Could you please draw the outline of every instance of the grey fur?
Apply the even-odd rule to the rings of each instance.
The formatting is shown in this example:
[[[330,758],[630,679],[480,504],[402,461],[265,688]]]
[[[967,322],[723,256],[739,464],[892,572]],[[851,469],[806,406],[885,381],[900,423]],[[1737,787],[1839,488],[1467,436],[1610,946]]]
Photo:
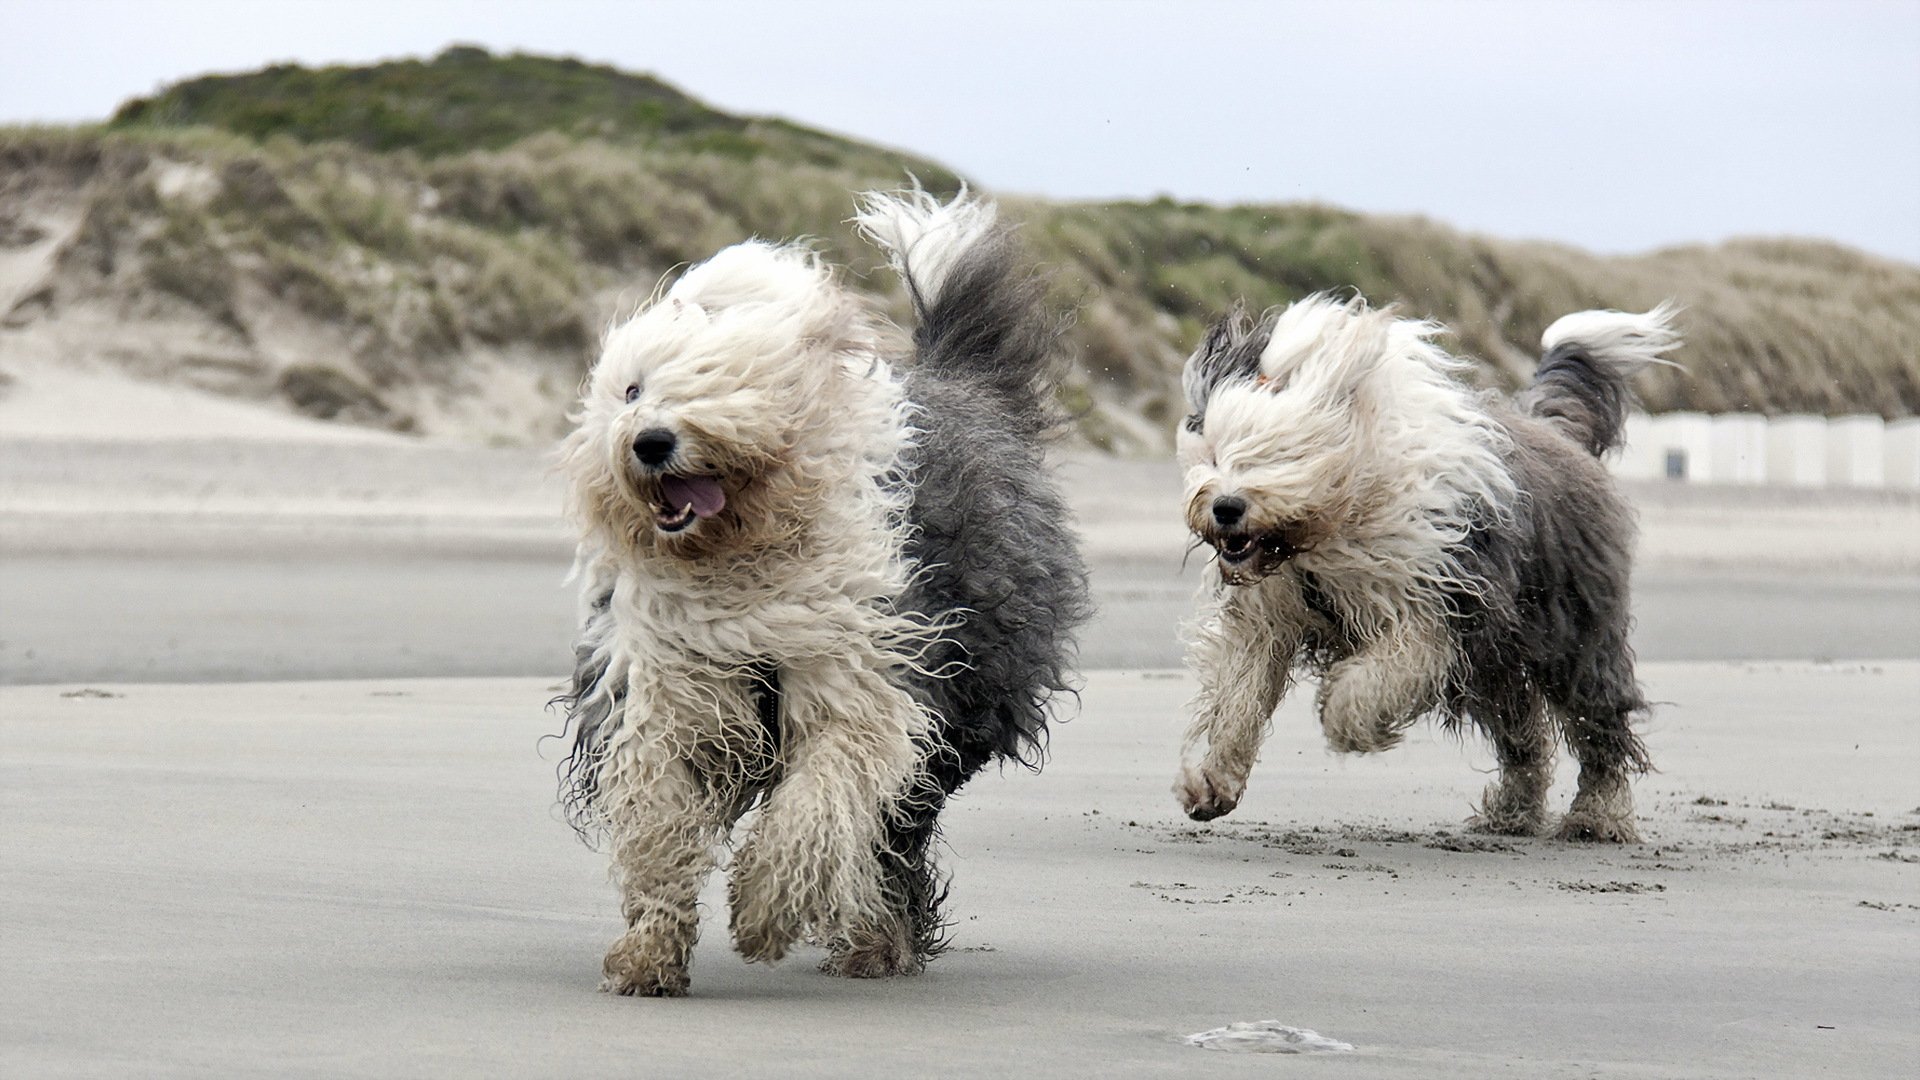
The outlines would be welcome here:
[[[1505,774],[1518,771],[1517,782],[1489,793],[1485,825],[1530,832],[1545,822],[1546,777],[1551,773],[1553,725],[1582,767],[1581,788],[1624,784],[1627,776],[1650,769],[1648,754],[1633,725],[1647,713],[1629,641],[1631,556],[1635,533],[1632,513],[1598,459],[1575,446],[1545,415],[1503,411],[1496,414],[1513,439],[1508,464],[1521,493],[1509,517],[1484,524],[1467,538],[1461,562],[1479,588],[1454,594],[1451,629],[1459,640],[1458,659],[1442,693],[1441,712],[1449,722],[1471,721],[1492,741]],[[1565,404],[1565,396],[1534,395],[1535,409]],[[1568,828],[1599,828],[1573,818]],[[1536,784],[1525,774],[1543,770]]]
[[[1604,341],[1565,340],[1546,352],[1531,385],[1508,402],[1486,394],[1480,404],[1510,437],[1503,461],[1519,493],[1508,513],[1482,513],[1454,553],[1465,573],[1460,585],[1447,593],[1446,632],[1453,637],[1452,661],[1432,710],[1449,728],[1472,724],[1492,742],[1501,764],[1502,781],[1489,789],[1477,824],[1492,831],[1531,833],[1545,829],[1556,731],[1581,765],[1580,791],[1560,830],[1568,838],[1635,840],[1627,782],[1652,766],[1635,726],[1649,708],[1636,678],[1631,643],[1630,578],[1635,529],[1633,514],[1598,457],[1618,444],[1626,412],[1634,403],[1630,377],[1650,360],[1644,335],[1612,347]],[[1198,432],[1209,398],[1219,386],[1257,378],[1260,357],[1274,329],[1274,311],[1254,321],[1238,308],[1217,322],[1187,364],[1188,429]],[[1295,587],[1310,622],[1297,660],[1317,674],[1358,651],[1334,591],[1292,562],[1276,571]],[[1201,799],[1189,812],[1202,820],[1230,810],[1237,797]],[[1664,307],[1650,316],[1664,330]]]
[[[565,708],[568,751],[559,767],[560,803],[566,819],[583,841],[593,843],[596,826],[592,806],[598,792],[597,773],[615,721],[626,703],[628,674],[625,663],[614,655],[619,641],[611,605],[616,577],[610,569],[581,567],[577,571],[597,574],[583,591],[586,602],[574,648],[575,668],[568,690],[547,704]]]
[[[1037,769],[1044,755],[1048,700],[1072,687],[1073,633],[1092,613],[1086,574],[1068,509],[1045,460],[1044,441],[1060,419],[1052,404],[1063,361],[1057,345],[1064,324],[1044,307],[1045,284],[1025,270],[1009,229],[1002,225],[972,245],[950,269],[936,297],[928,297],[908,279],[915,306],[917,358],[906,376],[919,430],[902,481],[912,486],[910,558],[918,573],[901,606],[937,619],[958,611],[964,615],[928,658],[930,669],[957,668],[950,677],[917,679],[914,689],[938,719],[939,746],[926,761],[927,788],[908,801],[909,812],[892,826],[886,862],[915,953],[924,961],[943,946],[939,903],[944,894],[928,850],[937,836],[937,816],[947,797],[995,760],[1015,760]]]
[[[1515,405],[1523,413],[1552,420],[1596,457],[1619,446],[1626,415],[1633,402],[1631,385],[1621,372],[1608,367],[1603,357],[1579,343],[1562,344],[1547,353],[1537,370],[1533,384],[1516,398]]]
[[[915,576],[899,607],[952,627],[923,661],[936,675],[909,675],[909,688],[936,717],[935,738],[923,761],[923,783],[891,821],[881,861],[909,961],[903,969],[856,970],[858,943],[834,942],[829,968],[847,974],[893,974],[917,968],[943,948],[942,881],[931,857],[945,800],[991,762],[1010,759],[1038,769],[1045,752],[1048,704],[1054,695],[1072,689],[1073,633],[1092,613],[1085,570],[1067,508],[1045,459],[1045,443],[1059,425],[1053,402],[1064,361],[1058,345],[1065,322],[1047,310],[1044,283],[1028,271],[1009,228],[994,227],[956,257],[932,295],[919,284],[907,259],[906,282],[916,315],[915,356],[904,368],[917,434],[894,482],[910,489],[908,559]],[[598,765],[625,698],[625,659],[615,655],[610,579],[589,584],[572,685],[555,703],[565,705],[572,742],[561,772],[561,803],[581,836],[590,840]],[[755,691],[766,720],[778,707],[778,671],[760,677]]]
[[[1201,430],[1206,404],[1215,388],[1225,382],[1251,380],[1258,376],[1261,356],[1271,337],[1277,310],[1269,310],[1257,319],[1251,318],[1243,306],[1237,304],[1226,315],[1216,320],[1183,369],[1183,388],[1190,409],[1184,423],[1188,431],[1197,432]]]

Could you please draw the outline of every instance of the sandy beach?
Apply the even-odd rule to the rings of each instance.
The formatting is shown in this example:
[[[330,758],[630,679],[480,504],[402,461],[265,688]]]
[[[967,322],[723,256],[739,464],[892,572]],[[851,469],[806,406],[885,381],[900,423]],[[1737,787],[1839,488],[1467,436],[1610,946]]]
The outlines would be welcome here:
[[[254,411],[230,423],[209,412],[200,436],[98,424],[59,435],[30,428],[20,401],[0,400],[0,684],[72,681],[180,681],[551,674],[567,663],[575,600],[564,582],[572,556],[559,485],[542,450],[416,441]],[[1636,647],[1652,660],[1920,658],[1920,494],[1715,488],[1637,484],[1628,489],[1641,511]],[[1205,559],[1190,554],[1179,516],[1180,479],[1173,463],[1067,454],[1061,467],[1084,538],[1100,614],[1082,637],[1082,663],[1089,669],[1179,666],[1178,624],[1189,613]]]
[[[1920,2],[1025,0],[1017,4],[646,0],[14,0],[0,20],[0,1080],[1920,1080],[1920,138]],[[1231,721],[1183,760],[1193,715],[1233,715],[1272,697],[1258,666],[1293,647],[1306,656],[1261,740]],[[1286,571],[1300,588],[1214,611],[1230,575]],[[1484,737],[1405,712],[1429,701],[1498,728],[1507,775]],[[956,767],[1007,745],[1021,753],[945,793]],[[887,687],[903,667],[948,686]],[[1050,686],[1043,732],[1025,688]]]
[[[1182,1037],[1236,1021],[1279,1020],[1356,1046],[1291,1062],[1305,1076],[1891,1076],[1920,1058],[1920,791],[1920,499],[1909,496],[1636,486],[1643,527],[1637,642],[1657,712],[1646,733],[1659,770],[1637,786],[1646,844],[1622,848],[1472,837],[1460,828],[1492,765],[1484,748],[1427,731],[1377,759],[1337,759],[1322,748],[1301,692],[1286,704],[1247,799],[1233,816],[1202,826],[1181,818],[1168,791],[1188,683],[1176,644],[1201,561],[1185,560],[1172,466],[1072,456],[1064,462],[1104,612],[1083,645],[1087,687],[1043,774],[986,774],[946,817],[955,949],[920,979],[858,984],[818,976],[805,956],[771,969],[747,967],[728,951],[722,895],[710,892],[692,999],[667,1003],[595,994],[598,959],[618,920],[602,858],[580,846],[552,809],[557,720],[542,709],[564,669],[572,609],[558,487],[537,450],[424,443],[244,413],[188,431],[20,424],[19,400],[0,416],[0,1072],[10,1076],[916,1075],[1267,1075],[1276,1062],[1185,1046]]]
[[[8,958],[0,989],[0,1062],[12,1076],[454,1076],[1269,1075],[1278,1062],[1182,1046],[1180,1037],[1237,1021],[1274,1019],[1356,1045],[1356,1052],[1287,1062],[1290,1075],[1397,1076],[1895,1076],[1920,1054],[1912,1007],[1920,990],[1920,819],[1910,773],[1920,749],[1920,663],[1654,665],[1645,674],[1665,708],[1648,737],[1662,771],[1638,785],[1647,844],[1619,849],[1476,837],[1459,828],[1491,761],[1430,731],[1376,760],[1330,758],[1299,699],[1284,708],[1248,798],[1235,815],[1201,827],[1179,818],[1168,790],[1183,674],[1096,671],[1044,774],[983,775],[946,817],[955,947],[922,978],[861,984],[817,975],[809,952],[771,969],[745,966],[727,949],[724,895],[710,889],[692,999],[612,999],[594,991],[600,953],[618,925],[603,863],[554,818],[545,680],[448,680],[0,689],[6,830],[0,830],[0,907]]]

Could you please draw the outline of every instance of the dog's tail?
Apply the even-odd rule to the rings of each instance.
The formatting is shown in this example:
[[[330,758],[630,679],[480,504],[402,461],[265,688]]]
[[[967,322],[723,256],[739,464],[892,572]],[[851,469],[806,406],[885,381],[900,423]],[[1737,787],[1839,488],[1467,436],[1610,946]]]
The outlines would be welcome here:
[[[1597,457],[1619,446],[1627,412],[1636,402],[1631,380],[1651,364],[1673,364],[1661,355],[1681,344],[1681,337],[1671,324],[1677,310],[1671,302],[1664,302],[1646,313],[1636,314],[1607,310],[1584,311],[1563,316],[1547,329],[1542,338],[1543,358],[1531,386],[1519,398],[1523,411],[1553,423]]]
[[[862,195],[854,222],[861,233],[884,251],[907,288],[916,319],[917,367],[937,377],[964,381],[997,394],[1006,404],[1010,415],[1039,431],[1051,426],[1055,419],[1053,403],[1064,360],[1058,346],[1065,322],[1049,313],[1045,302],[1046,284],[1026,263],[1011,227],[997,221],[996,206],[964,191],[944,205],[922,190]]]

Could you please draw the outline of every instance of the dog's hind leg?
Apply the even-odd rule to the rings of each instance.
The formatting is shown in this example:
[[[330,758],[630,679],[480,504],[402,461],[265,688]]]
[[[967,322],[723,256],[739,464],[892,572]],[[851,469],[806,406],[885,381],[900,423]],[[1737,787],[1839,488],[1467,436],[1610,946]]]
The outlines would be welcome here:
[[[1498,757],[1500,772],[1498,780],[1486,787],[1478,813],[1469,821],[1469,827],[1480,832],[1525,836],[1538,835],[1547,829],[1547,798],[1555,762],[1554,731],[1540,696],[1529,688],[1515,691],[1515,699],[1493,706],[1499,711],[1482,722]]]
[[[1368,642],[1359,651],[1331,665],[1322,678],[1318,694],[1319,718],[1329,745],[1338,752],[1381,752],[1398,744],[1406,728],[1435,705],[1452,656],[1451,638],[1443,627],[1410,626],[1396,633]]]
[[[1628,843],[1639,843],[1630,782],[1633,774],[1648,769],[1644,747],[1629,726],[1635,710],[1629,707],[1591,707],[1580,711],[1567,710],[1561,718],[1565,741],[1580,764],[1577,791],[1567,814],[1562,819],[1557,833],[1560,839]]]
[[[1196,627],[1187,660],[1201,686],[1192,706],[1193,718],[1186,737],[1187,754],[1204,745],[1204,756],[1184,763],[1172,789],[1185,812],[1194,820],[1205,821],[1227,814],[1237,807],[1270,726],[1272,715],[1290,683],[1290,668],[1303,638],[1306,612],[1291,581],[1271,579],[1256,586],[1229,589],[1216,612]]]
[[[1625,595],[1623,563],[1610,589],[1591,589],[1587,606],[1597,614],[1579,662],[1552,671],[1547,694],[1558,718],[1564,739],[1580,766],[1576,794],[1557,831],[1560,839],[1638,843],[1630,782],[1632,776],[1651,768],[1646,749],[1631,725],[1648,708],[1634,673]]]
[[[912,698],[883,674],[885,658],[875,653],[850,664],[842,657],[782,667],[784,770],[736,855],[729,885],[735,948],[750,961],[777,961],[805,935],[831,942],[853,927],[880,923],[888,911],[878,855],[886,819],[914,776],[918,741],[926,730],[926,714]]]

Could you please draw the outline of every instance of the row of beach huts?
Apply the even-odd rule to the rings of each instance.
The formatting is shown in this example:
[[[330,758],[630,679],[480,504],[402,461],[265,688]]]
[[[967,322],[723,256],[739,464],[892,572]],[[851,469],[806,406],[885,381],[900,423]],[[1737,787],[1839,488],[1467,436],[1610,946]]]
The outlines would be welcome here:
[[[1611,463],[1614,473],[1622,478],[1700,483],[1879,489],[1920,491],[1920,417],[1887,421],[1877,415],[1820,416],[1737,413],[1713,415],[1691,412],[1630,415],[1624,449]]]

